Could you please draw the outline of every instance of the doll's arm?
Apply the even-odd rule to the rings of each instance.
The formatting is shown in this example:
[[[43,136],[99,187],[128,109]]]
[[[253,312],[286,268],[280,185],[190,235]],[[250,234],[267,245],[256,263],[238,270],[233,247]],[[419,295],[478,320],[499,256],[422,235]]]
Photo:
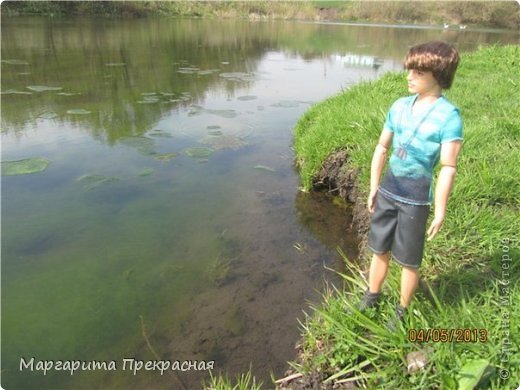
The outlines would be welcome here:
[[[393,132],[385,128],[382,132],[374,152],[371,165],[370,192],[368,197],[367,206],[370,213],[374,212],[375,203],[381,175],[387,159],[388,150],[392,144]]]
[[[461,141],[453,141],[441,145],[440,160],[442,166],[438,176],[435,194],[434,207],[434,218],[428,230],[428,240],[432,240],[442,226],[445,218],[448,199],[455,179],[457,158],[461,148]]]

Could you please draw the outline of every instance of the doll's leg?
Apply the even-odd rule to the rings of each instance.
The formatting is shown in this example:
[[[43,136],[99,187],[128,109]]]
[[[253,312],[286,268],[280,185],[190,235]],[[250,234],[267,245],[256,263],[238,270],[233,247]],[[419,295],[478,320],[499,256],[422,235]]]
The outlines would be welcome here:
[[[404,266],[402,267],[401,282],[401,290],[400,305],[404,308],[408,307],[418,285],[420,276],[418,268],[413,268]]]
[[[374,253],[373,255],[369,272],[369,291],[372,293],[379,293],[382,285],[387,275],[389,265],[390,251],[385,253],[381,254]]]

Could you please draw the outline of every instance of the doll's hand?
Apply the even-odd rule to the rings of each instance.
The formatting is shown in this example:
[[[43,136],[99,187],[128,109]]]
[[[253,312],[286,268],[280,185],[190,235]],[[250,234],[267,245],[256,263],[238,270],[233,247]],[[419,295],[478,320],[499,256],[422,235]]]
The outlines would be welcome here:
[[[375,208],[375,204],[377,193],[377,191],[371,191],[369,194],[367,202],[367,207],[369,212],[372,213],[374,212]]]
[[[427,232],[428,236],[427,240],[429,241],[433,239],[440,229],[442,225],[444,220],[444,216],[435,216]]]

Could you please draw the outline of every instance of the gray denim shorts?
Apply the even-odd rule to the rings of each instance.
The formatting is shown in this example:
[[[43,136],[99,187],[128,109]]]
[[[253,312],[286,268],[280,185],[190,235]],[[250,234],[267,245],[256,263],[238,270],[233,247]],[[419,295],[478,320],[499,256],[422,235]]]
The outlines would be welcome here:
[[[430,205],[413,205],[400,202],[386,197],[379,191],[376,197],[375,210],[371,218],[370,230],[368,240],[368,246],[371,251],[375,253],[380,254],[390,251],[395,260],[401,265],[413,268],[419,268],[422,261],[425,238],[426,224],[430,209]]]

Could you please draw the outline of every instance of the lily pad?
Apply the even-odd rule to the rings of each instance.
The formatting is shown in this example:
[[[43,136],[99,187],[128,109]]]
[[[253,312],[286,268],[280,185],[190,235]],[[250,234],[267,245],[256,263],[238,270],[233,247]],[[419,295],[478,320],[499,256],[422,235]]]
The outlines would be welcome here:
[[[87,190],[91,190],[105,184],[118,181],[119,179],[115,177],[108,177],[101,175],[87,174],[82,176],[78,178],[77,177],[77,181],[83,184],[84,188]]]
[[[277,103],[271,105],[272,107],[291,108],[298,107],[300,103],[301,102],[295,101],[281,101]]]
[[[47,169],[47,168],[50,163],[50,161],[44,158],[37,157],[35,158],[30,158],[21,160],[13,161],[2,161],[1,165],[2,175],[9,176],[29,174],[41,172]]]
[[[256,100],[257,98],[257,96],[251,95],[247,95],[245,96],[241,96],[237,98],[238,100],[245,101]]]
[[[195,158],[205,158],[210,156],[214,151],[213,149],[205,147],[193,147],[186,149],[185,152],[188,156]]]
[[[244,82],[254,81],[256,79],[255,78],[254,74],[249,73],[237,72],[226,72],[224,73],[220,73],[219,76],[226,79],[227,80],[233,81]]]
[[[177,72],[179,73],[188,74],[192,74],[197,73],[200,69],[196,67],[184,67],[182,68],[178,68]]]
[[[29,63],[28,62],[23,60],[12,59],[10,60],[1,60],[0,62],[12,65],[29,65]]]
[[[133,136],[129,137],[122,138],[118,141],[122,144],[134,148],[142,154],[145,155],[152,155],[156,154],[155,149],[154,151],[155,146],[155,142],[151,139],[146,137],[138,136]]]
[[[209,69],[205,70],[201,70],[196,73],[200,76],[204,75],[208,75],[213,74],[221,70],[219,69]]]
[[[154,93],[142,93],[141,95],[143,96],[143,100],[138,101],[138,103],[143,104],[147,104],[156,103],[160,102],[160,97],[158,96]]]
[[[163,130],[154,130],[150,132],[149,131],[148,136],[149,136],[157,138],[173,138],[173,135]]]
[[[182,94],[181,92],[180,100],[183,101],[188,101],[192,99],[193,98],[191,94],[192,93],[187,92],[183,92]]]
[[[34,86],[27,86],[28,89],[35,92],[54,91],[62,90],[64,88],[60,87],[43,86],[39,86],[38,85]]]
[[[0,93],[4,95],[13,94],[28,95],[32,95],[32,92],[25,91],[21,91],[11,89],[4,91],[3,91]]]
[[[148,176],[152,174],[153,174],[154,170],[151,168],[144,168],[139,172],[139,176],[144,177],[144,176]]]
[[[67,114],[76,115],[86,115],[91,113],[92,112],[85,109],[69,109],[71,110],[67,110]]]
[[[256,165],[254,168],[254,169],[261,170],[274,173],[276,170],[270,167],[263,165]]]
[[[200,106],[196,105],[194,105],[188,114],[189,116],[200,115],[204,113],[207,113],[215,115],[226,118],[234,118],[239,114],[234,110],[224,110],[206,109]]]
[[[213,149],[218,150],[228,149],[237,150],[247,145],[241,138],[233,135],[222,135],[218,136],[208,136],[199,141],[199,142],[210,145]]]
[[[156,160],[165,162],[169,161],[174,158],[177,157],[177,154],[173,153],[167,153],[163,154],[159,154],[154,157]]]
[[[39,119],[54,119],[58,117],[59,115],[57,113],[53,112],[45,112],[38,116]]]

